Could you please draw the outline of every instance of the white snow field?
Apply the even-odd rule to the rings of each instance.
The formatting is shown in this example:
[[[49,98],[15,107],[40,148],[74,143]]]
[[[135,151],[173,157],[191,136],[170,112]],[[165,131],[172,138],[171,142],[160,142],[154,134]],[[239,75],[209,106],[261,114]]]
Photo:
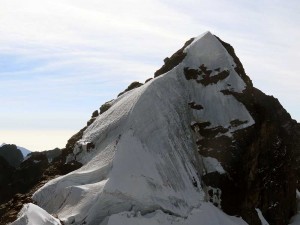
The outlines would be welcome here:
[[[185,50],[187,54],[183,61],[170,71],[148,82],[142,86],[124,94],[114,101],[112,106],[109,110],[97,117],[96,121],[87,129],[75,148],[73,154],[68,156],[68,160],[74,159],[84,164],[81,168],[64,176],[59,177],[47,183],[32,196],[37,205],[45,210],[50,214],[55,215],[66,225],[73,224],[104,225],[166,225],[173,224],[192,225],[196,224],[211,225],[242,225],[246,224],[242,219],[226,215],[221,210],[210,203],[205,202],[206,194],[202,187],[201,178],[202,171],[225,173],[220,163],[213,159],[204,159],[205,163],[197,151],[196,139],[202,138],[191,129],[191,122],[210,122],[210,128],[221,126],[229,129],[226,135],[230,137],[233,130],[242,129],[255,123],[246,108],[231,95],[225,95],[219,91],[226,89],[237,92],[243,91],[246,85],[234,69],[235,64],[232,58],[215,36],[208,32],[194,40]],[[205,86],[195,80],[186,80],[184,73],[184,67],[196,69],[203,64],[213,71],[217,68],[229,71],[229,76],[215,83]],[[23,210],[22,217],[26,217],[27,221],[19,219],[12,225],[35,224],[31,218],[35,216],[27,210]],[[203,106],[201,110],[191,109],[188,103],[192,101]],[[39,225],[58,224],[57,220],[44,220]],[[232,127],[230,122],[234,120],[246,121],[242,124]],[[95,149],[89,149],[85,146],[91,142],[95,145]],[[45,218],[43,213],[40,218]]]

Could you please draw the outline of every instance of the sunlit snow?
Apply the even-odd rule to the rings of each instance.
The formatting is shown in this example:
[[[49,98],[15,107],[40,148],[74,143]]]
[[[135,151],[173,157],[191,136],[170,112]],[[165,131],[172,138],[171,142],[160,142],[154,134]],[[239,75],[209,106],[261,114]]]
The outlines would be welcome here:
[[[254,122],[246,108],[231,95],[225,95],[220,91],[230,87],[232,91],[241,92],[245,89],[245,84],[239,75],[235,72],[233,60],[218,40],[209,32],[197,38],[185,49],[187,56],[179,65],[167,73],[152,80],[140,87],[124,94],[114,101],[112,106],[109,110],[97,117],[96,121],[88,128],[74,150],[74,154],[68,155],[68,160],[76,160],[84,164],[80,169],[50,181],[37,191],[33,196],[34,201],[42,208],[52,215],[56,215],[66,224],[101,224],[105,225],[166,224],[199,224],[199,220],[208,225],[236,225],[242,225],[246,224],[242,219],[228,216],[210,203],[205,203],[205,193],[202,188],[201,176],[203,169],[202,159],[197,150],[195,142],[197,135],[193,133],[190,125],[192,121],[201,122],[210,122],[210,127],[221,126],[229,129],[227,135],[236,130],[251,126]],[[219,68],[229,70],[231,75],[215,84],[205,86],[194,81],[187,80],[183,73],[184,67],[197,68],[203,64],[212,69]],[[208,171],[225,172],[221,165],[214,159],[203,158]],[[191,109],[188,105],[192,100],[204,106],[202,110]],[[248,121],[243,124],[233,128],[229,128],[232,120]],[[91,142],[96,147],[88,150],[84,145]],[[24,212],[31,219],[32,214]],[[38,223],[43,225],[48,223]]]

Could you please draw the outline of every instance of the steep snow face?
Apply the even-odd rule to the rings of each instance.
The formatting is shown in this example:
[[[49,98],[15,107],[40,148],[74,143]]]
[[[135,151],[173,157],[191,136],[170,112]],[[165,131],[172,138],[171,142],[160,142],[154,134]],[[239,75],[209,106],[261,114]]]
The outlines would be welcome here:
[[[187,111],[186,102],[180,97],[185,95],[177,76],[168,75],[148,84],[137,90],[124,95],[123,99],[114,104],[111,109],[99,116],[92,126],[88,128],[75,150],[77,159],[86,165],[74,172],[51,181],[36,193],[33,198],[43,208],[50,212],[58,215],[66,224],[87,222],[89,224],[99,224],[105,221],[106,217],[113,214],[134,209],[143,212],[160,209],[184,217],[193,208],[197,207],[204,196],[197,172],[202,170],[195,165],[200,165],[198,155],[194,152],[196,147],[193,141],[188,117],[181,116],[191,114]],[[92,143],[96,145],[94,149],[87,150],[86,143]],[[165,93],[168,89],[172,90],[166,99]]]
[[[191,93],[190,92],[189,100],[197,104],[201,104],[204,110],[194,110],[193,114],[195,118],[201,121],[207,121],[211,123],[210,127],[221,126],[229,129],[230,132],[253,125],[254,121],[244,105],[236,100],[233,96],[224,94],[227,91],[236,92],[240,93],[245,89],[246,85],[240,76],[234,69],[236,65],[230,55],[218,40],[209,31],[194,40],[185,50],[187,54],[186,58],[180,66],[189,69],[199,70],[200,75],[190,80],[194,88],[188,87]],[[219,76],[222,71],[229,76],[214,82],[207,85],[202,85],[200,81],[209,80],[204,77],[209,74],[209,78],[213,78]],[[242,122],[239,126],[232,126],[232,122],[234,120]]]
[[[205,193],[202,189],[201,176],[203,169],[201,156],[197,153],[196,139],[201,138],[195,133],[192,125],[206,122],[209,128],[222,127],[227,136],[231,136],[231,132],[252,125],[254,122],[246,108],[233,97],[222,93],[223,89],[235,92],[240,92],[245,89],[245,84],[238,74],[233,69],[234,63],[231,57],[217,39],[209,32],[197,38],[185,50],[187,54],[183,62],[165,74],[150,81],[138,88],[128,92],[119,97],[107,111],[100,115],[92,125],[88,127],[82,138],[77,144],[72,154],[68,156],[68,161],[76,160],[84,164],[76,171],[50,181],[35,193],[33,197],[38,205],[50,213],[56,215],[66,224],[118,224],[118,221],[126,221],[119,224],[188,224],[194,224],[193,221],[203,218],[207,221],[220,218],[213,218],[221,213],[223,221],[232,221],[229,217],[224,220],[224,215],[215,206],[204,203]],[[214,160],[206,160],[212,168],[222,173],[221,166],[216,165]],[[138,213],[145,216],[140,220],[135,217],[128,217],[128,213]],[[211,223],[212,224],[245,224],[241,219],[235,222]],[[187,72],[192,70],[198,74],[189,80]],[[231,121],[240,121],[235,124]]]

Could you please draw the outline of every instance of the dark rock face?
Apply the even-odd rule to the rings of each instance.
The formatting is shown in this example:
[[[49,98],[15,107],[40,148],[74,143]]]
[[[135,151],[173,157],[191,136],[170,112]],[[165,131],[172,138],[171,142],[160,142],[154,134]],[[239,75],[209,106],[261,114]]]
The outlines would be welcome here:
[[[214,70],[219,72],[211,77],[212,70],[208,69],[207,68],[203,63],[199,68],[200,69],[191,69],[187,67],[184,68],[184,74],[186,79],[189,80],[196,80],[197,83],[201,83],[202,85],[207,86],[212,84],[216,84],[217,82],[226,78],[230,75],[230,71],[226,70],[220,72],[220,67]]]
[[[15,168],[10,165],[4,158],[0,156],[0,194],[0,204],[5,201],[7,200],[7,195],[6,190],[7,185],[10,181],[11,180],[11,176]]]
[[[98,116],[99,114],[98,110],[95,110],[92,114],[92,116],[90,117],[94,118]]]
[[[191,108],[196,110],[200,110],[204,109],[202,105],[200,104],[196,104],[195,102],[191,102],[187,104],[191,107]]]
[[[1,181],[0,186],[1,195],[0,202],[0,224],[5,224],[14,221],[23,204],[32,202],[31,197],[32,194],[45,183],[58,175],[64,175],[81,167],[81,163],[75,162],[65,163],[66,149],[56,149],[42,152],[31,152],[27,160],[23,161],[17,169],[13,168],[6,168],[7,171],[10,171],[10,177],[4,177],[5,183]]]
[[[102,114],[108,110],[112,105],[113,100],[106,102],[102,105],[101,104],[100,110],[100,114]]]
[[[27,160],[21,163],[17,169],[13,168],[7,169],[6,167],[6,171],[9,171],[9,176],[7,176],[3,183],[2,181],[0,184],[1,197],[0,198],[0,223],[3,224],[10,222],[15,218],[8,219],[12,216],[12,211],[9,215],[5,215],[9,209],[13,209],[14,214],[15,216],[25,202],[20,202],[16,201],[17,197],[16,197],[14,202],[10,202],[18,192],[19,196],[26,195],[26,193],[30,191],[30,189],[40,181],[43,173],[45,169],[46,169],[48,165],[48,161],[47,157],[43,154],[37,153],[39,154],[34,154]]]
[[[255,100],[252,104],[246,103],[247,100],[241,99],[249,109],[253,107],[250,111],[255,119],[256,123],[251,134],[247,138],[252,142],[242,147],[244,151],[243,160],[245,163],[243,173],[248,179],[243,182],[247,187],[243,204],[243,210],[249,210],[249,208],[255,206],[261,209],[270,224],[287,224],[290,217],[296,212],[295,205],[296,207],[295,196],[296,184],[294,168],[295,167],[294,156],[299,150],[290,145],[294,142],[293,133],[295,123],[275,98],[266,95],[255,89],[251,92],[254,96]]]
[[[154,78],[150,78],[146,79],[145,83],[146,83],[153,79]]]
[[[73,151],[74,146],[78,140],[82,137],[84,130],[88,127],[85,127],[70,138],[65,149],[57,149],[41,152],[34,152],[30,153],[29,158],[20,164],[20,166],[16,169],[8,165],[8,163],[2,163],[3,158],[0,157],[1,168],[6,168],[3,171],[7,171],[8,176],[1,176],[2,170],[0,170],[0,190],[1,194],[0,203],[0,224],[6,224],[15,220],[19,211],[20,211],[24,203],[32,202],[31,195],[48,181],[60,175],[64,175],[81,167],[81,163],[74,161],[66,163],[66,156]]]
[[[295,161],[296,179],[296,185],[298,190],[300,190],[300,151],[299,151],[295,153]],[[299,122],[296,126],[295,131],[293,135],[293,140],[296,142],[292,143],[294,149],[300,149],[300,124]]]
[[[22,152],[18,149],[16,145],[12,145],[8,144],[0,147],[0,156],[4,158],[10,165],[14,167],[18,167],[23,160],[23,156]]]

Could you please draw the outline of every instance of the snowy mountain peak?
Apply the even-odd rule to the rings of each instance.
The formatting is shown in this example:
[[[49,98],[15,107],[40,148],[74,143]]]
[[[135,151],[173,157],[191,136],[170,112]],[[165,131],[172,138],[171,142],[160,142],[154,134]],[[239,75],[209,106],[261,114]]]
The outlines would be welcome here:
[[[194,40],[186,47],[185,47],[184,51],[188,50],[186,49],[194,46],[196,45],[193,45],[197,42],[200,42],[206,40],[204,39],[208,39],[215,40],[216,39],[214,35],[209,31],[205,32],[198,36],[192,39]]]
[[[256,100],[263,98],[261,94],[250,88],[251,81],[245,74],[242,66],[230,48],[209,32],[207,32],[187,42],[183,48],[164,60],[165,64],[155,74],[155,78],[136,88],[123,93],[116,99],[111,101],[107,110],[94,118],[92,122],[82,131],[82,135],[68,154],[64,163],[69,164],[76,162],[82,163],[82,167],[68,174],[55,178],[36,191],[32,197],[38,206],[44,209],[42,217],[52,218],[48,213],[56,216],[65,224],[115,225],[126,224],[184,224],[195,225],[201,221],[205,224],[230,224],[243,225],[247,224],[240,218],[230,217],[219,210],[224,208],[229,212],[236,215],[243,203],[239,195],[236,205],[230,203],[236,196],[230,196],[236,191],[243,193],[236,184],[245,180],[241,179],[248,176],[248,163],[238,168],[239,164],[245,158],[245,149],[250,149],[246,154],[263,151],[268,148],[260,148],[261,138],[265,131],[255,134],[254,126],[260,127],[260,123],[271,114],[269,109]],[[31,215],[25,208],[21,216],[30,220]],[[258,155],[248,155],[254,161],[258,159]],[[256,213],[255,208],[250,205],[248,211]],[[259,112],[267,113],[261,119],[258,115]],[[251,179],[256,174],[250,167]],[[246,178],[246,184],[242,183],[242,188],[249,183]],[[266,110],[255,111],[258,107]],[[268,142],[266,146],[274,146]],[[245,215],[254,218],[252,214]],[[263,141],[269,138],[262,137]],[[255,207],[262,203],[256,203]]]
[[[206,191],[201,185],[202,160],[196,149],[196,139],[201,138],[201,134],[194,133],[200,123],[205,122],[213,129],[219,126],[224,127],[223,134],[230,136],[233,131],[249,126],[254,123],[246,108],[232,96],[224,95],[221,91],[230,85],[233,91],[242,91],[244,83],[230,66],[233,61],[216,38],[207,32],[203,37],[197,39],[185,49],[187,53],[186,57],[179,65],[163,75],[150,81],[142,86],[120,96],[113,104],[109,110],[97,117],[95,121],[85,130],[82,139],[78,141],[72,154],[68,156],[67,162],[74,160],[84,163],[82,168],[69,174],[51,181],[34,194],[33,199],[43,208],[51,214],[56,214],[65,224],[78,223],[99,224],[108,220],[111,215],[127,211],[132,211],[144,213],[160,210],[166,213],[186,218],[194,208],[198,208],[205,199]],[[231,127],[230,121],[235,120],[244,121],[242,125]],[[219,114],[220,110],[225,113]]]

